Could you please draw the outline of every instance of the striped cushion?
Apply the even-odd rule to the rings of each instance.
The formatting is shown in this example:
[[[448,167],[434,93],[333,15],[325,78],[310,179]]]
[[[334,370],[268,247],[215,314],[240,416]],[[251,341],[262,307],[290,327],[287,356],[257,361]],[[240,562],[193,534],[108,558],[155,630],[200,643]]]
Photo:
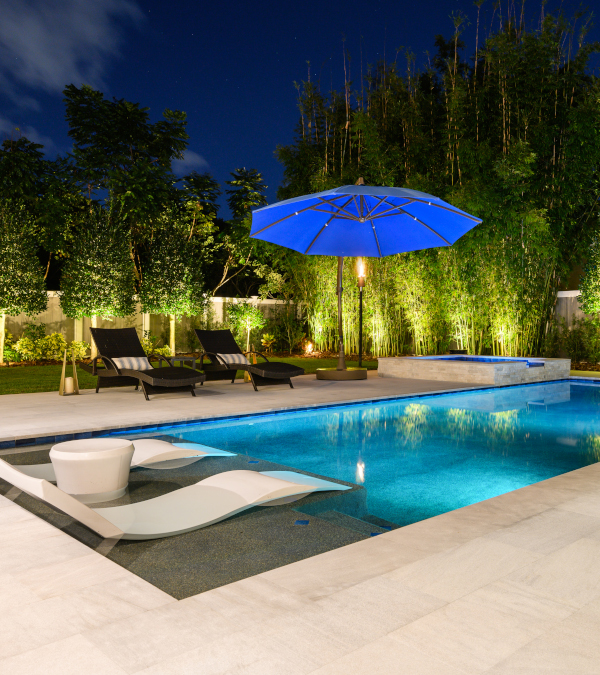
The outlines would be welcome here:
[[[151,369],[152,367],[147,357],[123,357],[121,358],[113,358],[112,360],[120,371],[121,369],[136,370],[142,371]]]
[[[216,355],[221,362],[228,365],[234,364],[247,365],[250,363],[244,354],[221,354],[217,353]]]

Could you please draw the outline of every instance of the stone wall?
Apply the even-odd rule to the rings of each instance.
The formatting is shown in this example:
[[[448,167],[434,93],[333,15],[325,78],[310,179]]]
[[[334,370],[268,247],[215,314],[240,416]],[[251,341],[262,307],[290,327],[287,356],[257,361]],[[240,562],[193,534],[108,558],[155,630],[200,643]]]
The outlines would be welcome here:
[[[459,361],[448,359],[434,359],[414,357],[384,357],[378,359],[378,376],[383,377],[401,378],[476,384],[503,385],[521,384],[569,378],[571,359],[534,359],[544,363],[543,367],[528,368],[525,361],[511,361],[492,363],[483,363]]]

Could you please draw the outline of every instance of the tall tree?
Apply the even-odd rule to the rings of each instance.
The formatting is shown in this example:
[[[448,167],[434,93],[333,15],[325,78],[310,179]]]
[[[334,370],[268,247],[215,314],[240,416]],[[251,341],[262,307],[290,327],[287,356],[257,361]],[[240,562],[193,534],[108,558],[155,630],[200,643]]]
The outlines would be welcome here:
[[[366,85],[352,95],[348,87],[325,97],[314,83],[304,83],[299,90],[300,120],[294,145],[277,148],[286,179],[277,196],[284,198],[346,184],[363,174],[373,184],[403,186],[435,194],[484,220],[450,249],[394,257],[376,265],[396,280],[392,298],[409,322],[418,351],[436,350],[452,339],[471,351],[514,355],[541,351],[557,292],[575,265],[581,263],[598,231],[600,209],[597,197],[600,160],[600,80],[590,72],[590,55],[600,52],[600,44],[585,42],[585,31],[563,17],[546,15],[538,26],[529,30],[524,16],[509,15],[482,43],[478,40],[475,54],[467,60],[460,37],[466,18],[456,14],[451,39],[436,38],[437,55],[433,59],[434,67],[418,72],[409,53],[405,74],[397,63],[382,62],[367,71]],[[286,275],[296,286],[296,300],[307,303],[310,324],[320,331],[318,341],[327,345],[330,328],[326,318],[336,298],[324,288],[320,294],[315,292],[322,282],[316,274],[326,264],[317,260],[299,261],[287,255]],[[381,307],[391,292],[388,283],[373,289],[373,300]],[[382,342],[373,323],[372,343]],[[306,270],[301,280],[295,269]]]
[[[129,229],[116,211],[107,211],[101,207],[90,207],[83,221],[79,223],[78,232],[71,245],[63,270],[61,283],[60,302],[61,307],[66,316],[76,319],[90,316],[94,327],[98,316],[105,318],[130,316],[135,310],[134,296],[135,292],[133,265],[128,253]],[[92,350],[93,357],[96,350]]]
[[[265,260],[258,260],[255,255],[259,243],[249,238],[252,208],[268,204],[264,193],[267,187],[260,173],[255,169],[238,168],[231,174],[232,180],[225,182],[230,187],[226,189],[227,201],[233,216],[230,221],[219,221],[219,227],[215,237],[215,252],[216,282],[212,290],[213,295],[225,286],[256,275],[266,269]]]
[[[80,185],[90,198],[105,191],[111,204],[117,208],[130,229],[131,237],[129,248],[137,279],[141,279],[138,251],[145,239],[152,236],[152,221],[171,203],[179,197],[175,188],[176,179],[171,170],[171,160],[182,159],[187,146],[186,113],[166,109],[161,120],[151,123],[149,109],[123,99],[107,100],[102,93],[84,85],[80,89],[71,84],[64,91],[69,136],[73,139],[73,158],[77,165]]]
[[[24,206],[13,203],[5,199],[0,199],[0,363],[4,363],[5,320],[7,315],[12,316],[22,313],[32,316],[44,311],[47,305],[47,295],[45,287],[43,271],[36,254],[33,220]]]
[[[47,277],[51,261],[64,254],[65,247],[71,236],[69,224],[72,211],[81,211],[86,202],[78,192],[73,165],[66,159],[59,157],[55,160],[49,160],[44,155],[42,145],[29,141],[26,137],[22,136],[16,139],[5,140],[0,147],[0,199],[9,199],[20,203],[31,217],[34,229],[34,236],[38,246],[38,254],[45,262]]]
[[[164,213],[160,220],[160,226],[155,229],[152,240],[148,243],[139,294],[142,311],[154,314],[164,314],[169,316],[169,344],[172,355],[175,355],[176,320],[184,315],[193,316],[204,313],[208,301],[203,270],[206,257],[204,246],[207,236],[196,226],[191,226],[189,221],[194,219],[193,209],[186,215],[173,209]]]

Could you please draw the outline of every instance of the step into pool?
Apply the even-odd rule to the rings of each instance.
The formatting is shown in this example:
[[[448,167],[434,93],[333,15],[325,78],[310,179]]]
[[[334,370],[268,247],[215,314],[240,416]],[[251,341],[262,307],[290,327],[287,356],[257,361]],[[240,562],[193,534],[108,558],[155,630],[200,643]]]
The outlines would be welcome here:
[[[162,427],[161,433],[325,476],[365,485],[369,514],[399,525],[405,525],[492,497],[597,462],[600,458],[600,386],[572,380],[559,382],[437,395],[250,417],[229,421]]]

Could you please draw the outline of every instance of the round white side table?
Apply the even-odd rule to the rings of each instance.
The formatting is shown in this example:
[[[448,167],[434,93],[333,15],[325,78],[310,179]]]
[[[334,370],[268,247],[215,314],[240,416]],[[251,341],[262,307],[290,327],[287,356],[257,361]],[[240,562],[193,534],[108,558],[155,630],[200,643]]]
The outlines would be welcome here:
[[[112,500],[124,495],[127,487],[131,461],[134,450],[132,442],[126,439],[101,438],[76,440],[59,443],[53,446],[49,454],[56,475],[57,485],[60,489],[87,504]]]

